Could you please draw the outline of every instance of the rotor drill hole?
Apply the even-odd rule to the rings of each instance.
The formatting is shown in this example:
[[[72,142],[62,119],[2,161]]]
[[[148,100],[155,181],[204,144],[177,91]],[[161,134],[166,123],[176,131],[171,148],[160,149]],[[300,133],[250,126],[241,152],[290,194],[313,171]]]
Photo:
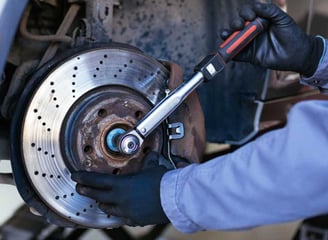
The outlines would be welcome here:
[[[88,145],[84,147],[83,151],[88,154],[92,153],[93,150],[91,146]]]
[[[97,113],[98,117],[104,118],[102,117],[105,117],[107,115],[107,111],[105,109],[101,109],[98,111],[98,115]]]

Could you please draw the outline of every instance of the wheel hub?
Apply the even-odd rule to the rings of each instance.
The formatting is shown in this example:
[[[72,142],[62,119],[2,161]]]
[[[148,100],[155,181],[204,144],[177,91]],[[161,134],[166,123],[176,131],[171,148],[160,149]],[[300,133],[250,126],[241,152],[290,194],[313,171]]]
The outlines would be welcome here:
[[[150,103],[143,97],[134,91],[129,89],[116,86],[112,86],[107,88],[97,89],[82,97],[74,106],[66,120],[61,142],[63,143],[62,149],[65,149],[65,156],[67,156],[67,165],[71,166],[74,171],[83,170],[100,172],[113,174],[134,172],[138,170],[142,167],[141,159],[150,151],[155,151],[161,148],[163,137],[161,128],[154,132],[146,141],[142,149],[135,154],[131,156],[120,154],[115,147],[116,138],[121,134],[132,128],[151,108]]]

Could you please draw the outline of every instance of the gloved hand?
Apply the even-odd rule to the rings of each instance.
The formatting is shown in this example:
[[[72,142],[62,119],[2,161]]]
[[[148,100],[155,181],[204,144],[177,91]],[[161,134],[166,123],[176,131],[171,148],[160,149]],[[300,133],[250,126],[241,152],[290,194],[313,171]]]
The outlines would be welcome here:
[[[126,218],[127,220],[127,225],[134,226],[143,226],[147,225],[168,223],[169,221],[164,212],[161,205],[160,194],[160,183],[162,176],[169,170],[166,168],[158,165],[159,154],[152,152],[146,156],[145,161],[147,165],[147,168],[136,174],[124,175],[113,175],[90,172],[82,172],[72,173],[72,179],[78,183],[76,187],[78,193],[91,198],[99,202],[99,208],[109,215]]]
[[[255,3],[254,5],[246,5],[242,7],[239,13],[240,18],[237,18],[232,21],[230,25],[231,29],[226,29],[221,32],[222,39],[227,39],[233,31],[240,30],[244,27],[246,21],[252,21],[258,16],[267,19],[269,22],[268,30],[259,35],[255,40],[235,57],[234,60],[247,62],[264,67],[279,70],[286,70],[298,72],[307,77],[311,76],[316,70],[323,52],[324,45],[321,38],[306,35],[297,25],[293,19],[274,4]]]

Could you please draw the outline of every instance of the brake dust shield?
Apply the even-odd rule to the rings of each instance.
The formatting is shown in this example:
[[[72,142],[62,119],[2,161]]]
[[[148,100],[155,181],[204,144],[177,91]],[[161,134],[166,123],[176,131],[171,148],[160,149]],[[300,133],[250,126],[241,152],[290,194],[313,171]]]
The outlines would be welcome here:
[[[91,171],[113,174],[124,174],[139,171],[142,167],[143,163],[141,159],[150,151],[162,152],[167,148],[168,140],[168,132],[164,123],[156,129],[146,140],[141,150],[132,156],[123,156],[112,150],[106,140],[113,129],[129,130],[156,104],[165,96],[170,76],[169,70],[160,63],[133,48],[119,47],[103,47],[86,50],[51,65],[46,66],[33,76],[21,99],[13,124],[11,145],[13,170],[17,186],[25,201],[40,214],[60,225],[67,221],[68,225],[101,228],[116,227],[124,224],[123,219],[107,215],[99,209],[95,201],[78,194],[75,189],[76,183],[71,180],[71,172],[80,170]]]

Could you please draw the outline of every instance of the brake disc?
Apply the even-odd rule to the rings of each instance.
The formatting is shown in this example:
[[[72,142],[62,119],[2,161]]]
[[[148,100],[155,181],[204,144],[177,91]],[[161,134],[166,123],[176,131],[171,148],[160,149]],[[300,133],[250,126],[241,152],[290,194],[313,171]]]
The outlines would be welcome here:
[[[157,103],[165,96],[165,91],[169,77],[169,72],[162,64],[136,50],[122,47],[104,47],[86,50],[61,61],[53,66],[48,66],[31,80],[22,97],[15,117],[11,135],[14,139],[11,146],[13,169],[17,186],[25,201],[43,215],[45,211],[64,220],[80,226],[100,228],[114,227],[124,224],[122,219],[107,215],[99,209],[95,201],[78,194],[75,189],[76,183],[71,180],[71,172],[80,170],[100,172],[114,174],[137,172],[142,166],[141,158],[150,151],[161,152],[167,137],[161,126],[153,133],[139,152],[132,156],[122,156],[115,151],[108,140],[119,131],[125,131],[133,126]],[[30,199],[38,199],[37,204]]]

